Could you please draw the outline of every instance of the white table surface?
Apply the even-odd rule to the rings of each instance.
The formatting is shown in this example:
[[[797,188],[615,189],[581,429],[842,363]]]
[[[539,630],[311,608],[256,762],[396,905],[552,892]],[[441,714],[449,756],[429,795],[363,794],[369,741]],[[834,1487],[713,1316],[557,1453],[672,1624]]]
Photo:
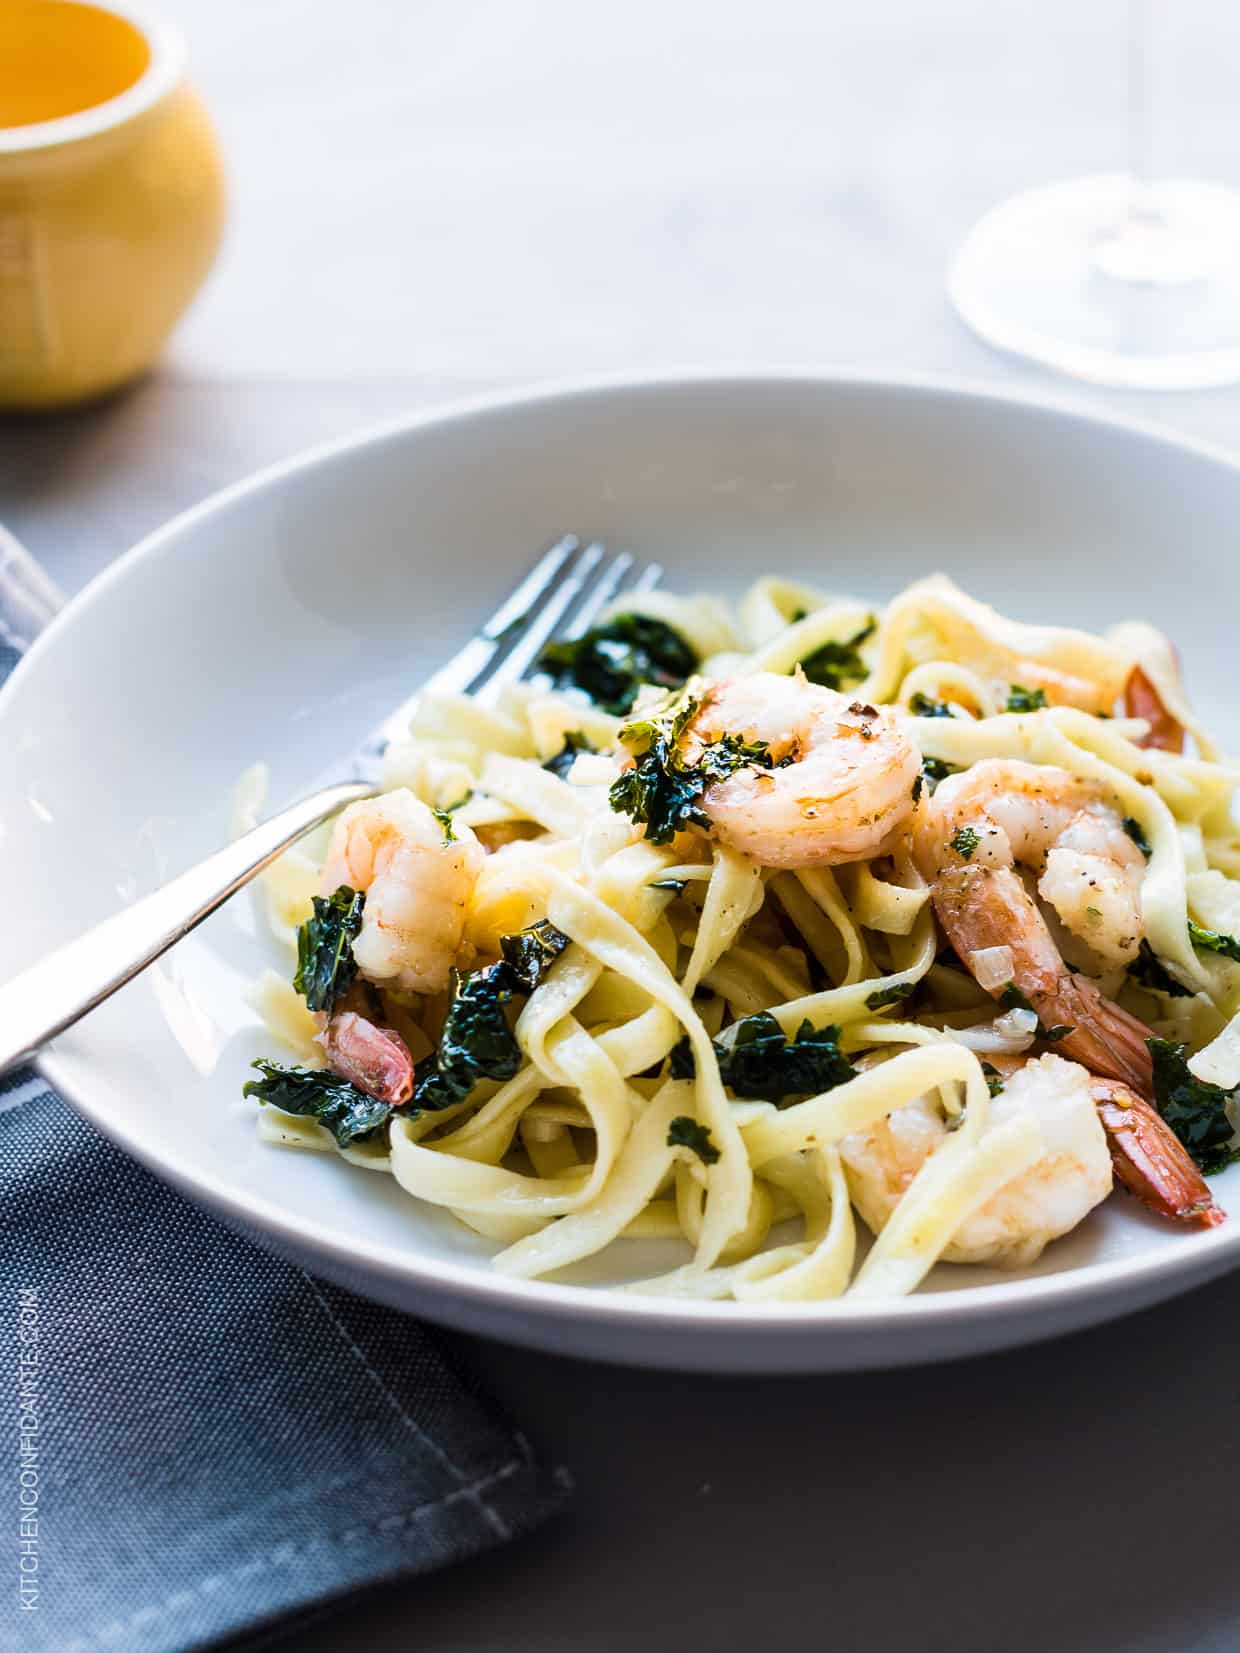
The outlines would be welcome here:
[[[199,83],[216,113],[233,175],[231,235],[216,272],[156,376],[105,405],[63,416],[0,423],[0,514],[71,591],[146,531],[216,488],[306,445],[445,398],[549,376],[684,364],[783,364],[973,378],[1139,414],[1240,449],[1240,390],[1155,399],[1091,393],[994,356],[958,326],[942,297],[947,254],[979,212],[1016,187],[1123,164],[1123,0],[872,0],[846,7],[827,0],[350,0],[163,0],[189,31]],[[1240,1275],[1115,1326],[1017,1354],[898,1374],[755,1382],[620,1372],[457,1339],[463,1355],[579,1486],[561,1522],[515,1548],[372,1600],[288,1639],[296,1653],[417,1648],[419,1653],[564,1653],[790,1646],[985,1653],[1203,1653],[1240,1647],[1234,1507],[1240,1391]],[[1159,51],[1165,166],[1240,182],[1239,31],[1228,0],[1166,0]]]

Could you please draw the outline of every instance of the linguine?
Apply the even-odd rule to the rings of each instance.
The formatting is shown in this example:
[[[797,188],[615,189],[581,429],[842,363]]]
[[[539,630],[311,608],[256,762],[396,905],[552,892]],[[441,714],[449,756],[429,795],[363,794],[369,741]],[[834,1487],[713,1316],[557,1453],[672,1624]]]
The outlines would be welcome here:
[[[435,887],[452,973],[439,988],[382,925],[376,838],[356,889],[342,839],[303,842],[263,876],[266,920],[300,970],[265,973],[252,998],[267,1029],[301,1064],[254,1082],[260,1134],[274,1144],[339,1152],[496,1243],[495,1268],[522,1277],[550,1276],[630,1236],[684,1241],[684,1265],[630,1289],[763,1302],[906,1294],[940,1258],[1024,1263],[1122,1183],[1166,1216],[1209,1223],[1222,1218],[1189,1158],[1211,1173],[1231,1155],[1233,1094],[1240,1079],[1240,833],[1232,813],[1239,772],[1225,762],[1187,703],[1170,646],[1148,626],[1120,626],[1104,637],[1004,619],[939,576],[913,585],[882,610],[779,578],[759,580],[733,610],[716,599],[644,594],[591,658],[610,675],[592,701],[582,654],[547,661],[554,678],[506,690],[493,705],[458,697],[426,702],[385,760],[383,832],[423,833],[408,853],[419,878],[443,846]],[[797,779],[819,755],[785,732],[802,700],[844,780],[809,801]],[[623,672],[636,661],[662,680],[622,712]],[[263,783],[253,771],[238,793],[237,826],[257,818]],[[877,1235],[858,1268],[857,1211]],[[409,948],[428,947],[413,900]]]

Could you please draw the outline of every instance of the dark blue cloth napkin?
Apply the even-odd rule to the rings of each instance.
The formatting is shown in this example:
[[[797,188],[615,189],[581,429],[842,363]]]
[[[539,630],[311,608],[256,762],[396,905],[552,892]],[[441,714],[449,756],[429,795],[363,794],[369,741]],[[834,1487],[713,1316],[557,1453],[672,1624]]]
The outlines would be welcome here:
[[[8,1494],[0,1530],[0,1647],[31,1653],[162,1653],[264,1639],[334,1605],[346,1614],[349,1593],[455,1562],[529,1531],[563,1503],[568,1477],[539,1464],[525,1439],[453,1367],[431,1332],[417,1322],[353,1296],[257,1249],[172,1192],[96,1133],[28,1069],[0,1081],[0,1237]]]

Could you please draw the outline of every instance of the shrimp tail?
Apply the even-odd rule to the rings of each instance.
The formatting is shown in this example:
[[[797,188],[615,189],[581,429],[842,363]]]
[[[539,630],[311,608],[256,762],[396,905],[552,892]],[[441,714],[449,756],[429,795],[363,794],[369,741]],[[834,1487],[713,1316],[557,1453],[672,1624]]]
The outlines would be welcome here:
[[[333,1015],[319,1039],[332,1071],[376,1099],[397,1105],[408,1101],[413,1091],[414,1067],[411,1055],[403,1039],[393,1030],[380,1027],[354,1011],[344,1010]]]
[[[1128,715],[1146,720],[1149,725],[1149,731],[1137,744],[1147,748],[1154,748],[1179,753],[1183,752],[1185,735],[1184,728],[1164,704],[1155,685],[1139,665],[1133,667],[1124,692],[1125,709]]]
[[[1109,1078],[1095,1077],[1090,1082],[1097,1110],[1107,1138],[1115,1178],[1152,1212],[1175,1221],[1213,1227],[1226,1220],[1190,1155],[1155,1109],[1129,1086]]]
[[[1148,1042],[1153,1033],[1144,1023],[1101,993],[1091,979],[1066,973],[1046,1005],[1039,1004],[1037,994],[1030,997],[1045,1026],[1067,1026],[1071,1029],[1058,1046],[1060,1052],[1105,1079],[1116,1081],[1146,1100],[1153,1097],[1153,1071]]]

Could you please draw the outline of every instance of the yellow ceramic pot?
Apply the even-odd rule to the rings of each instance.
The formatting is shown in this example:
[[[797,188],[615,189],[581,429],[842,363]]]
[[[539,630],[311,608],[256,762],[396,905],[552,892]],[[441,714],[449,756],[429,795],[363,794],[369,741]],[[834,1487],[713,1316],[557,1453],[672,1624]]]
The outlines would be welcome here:
[[[147,369],[200,285],[218,249],[224,210],[222,171],[211,126],[199,100],[184,82],[184,48],[175,32],[121,0],[98,6],[67,0],[0,0],[0,408],[54,407],[106,392]]]

